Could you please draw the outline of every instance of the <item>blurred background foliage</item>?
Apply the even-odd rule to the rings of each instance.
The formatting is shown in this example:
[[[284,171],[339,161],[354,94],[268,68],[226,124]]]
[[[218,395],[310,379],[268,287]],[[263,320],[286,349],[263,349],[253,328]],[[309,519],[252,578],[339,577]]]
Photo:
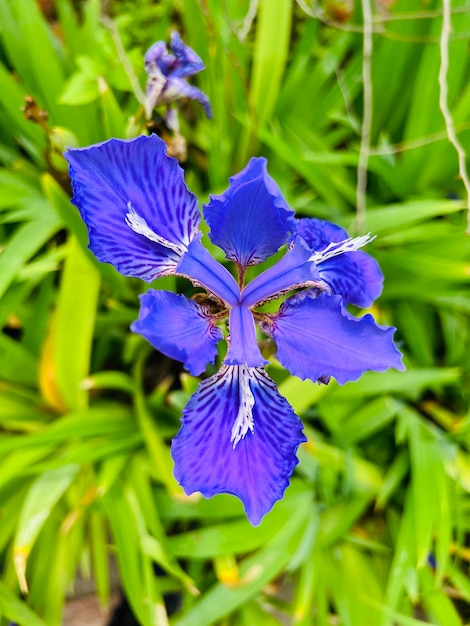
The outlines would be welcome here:
[[[106,607],[110,594],[110,563],[117,563],[121,585],[141,626],[275,625],[416,626],[422,623],[449,626],[470,624],[470,415],[468,407],[470,364],[470,245],[466,234],[466,195],[439,102],[445,78],[447,103],[459,142],[470,150],[470,11],[466,0],[323,0],[316,2],[281,0],[115,0],[101,4],[100,0],[3,0],[0,4],[0,366],[0,621],[25,626],[57,626],[77,575],[93,579],[100,602]],[[365,374],[356,384],[319,386],[287,376],[273,361],[269,372],[304,421],[308,442],[300,448],[300,463],[286,495],[257,529],[250,526],[237,499],[222,495],[209,500],[185,497],[173,478],[168,444],[178,429],[180,412],[198,382],[129,331],[144,285],[96,262],[88,251],[86,231],[70,201],[63,149],[146,132],[140,101],[145,83],[143,55],[154,40],[167,39],[174,28],[203,59],[207,69],[193,81],[210,96],[215,118],[207,121],[197,103],[181,104],[181,130],[187,142],[186,181],[202,200],[225,189],[228,177],[243,167],[251,155],[267,155],[270,172],[297,213],[329,219],[357,232],[356,206],[366,204],[360,227],[378,236],[368,250],[379,260],[385,275],[385,291],[372,310],[379,322],[395,325],[407,365],[406,373]],[[178,592],[178,610],[170,619],[165,612],[164,594]],[[442,48],[443,9],[451,10],[452,27]],[[187,290],[185,282],[166,277],[154,285]]]

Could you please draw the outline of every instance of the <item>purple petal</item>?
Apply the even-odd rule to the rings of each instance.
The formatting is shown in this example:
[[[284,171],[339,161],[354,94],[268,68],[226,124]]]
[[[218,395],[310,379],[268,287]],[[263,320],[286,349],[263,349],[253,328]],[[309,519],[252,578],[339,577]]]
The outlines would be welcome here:
[[[254,368],[223,366],[217,374],[202,382],[184,410],[181,429],[172,444],[172,455],[175,462],[175,476],[188,494],[198,491],[208,498],[220,493],[234,494],[241,499],[250,522],[257,526],[262,518],[283,495],[298,459],[295,455],[299,444],[307,440],[302,432],[302,424],[287,401],[279,394],[274,383],[262,369]]]
[[[82,149],[69,149],[65,156],[70,165],[70,173],[74,194],[72,201],[79,209],[80,213],[88,228],[91,248],[98,260],[111,263],[123,274],[141,278],[149,282],[158,276],[173,273],[178,262],[191,241],[198,236],[199,213],[196,198],[185,186],[182,170],[175,159],[167,156],[165,143],[154,134],[149,137],[143,136],[128,141],[112,139],[104,143]]]
[[[274,265],[259,275],[243,289],[241,303],[247,307],[251,307],[272,297],[280,295],[296,288],[314,286],[320,283],[320,278],[314,263],[309,260],[311,253],[301,238],[296,238],[294,246],[289,252]]]
[[[252,158],[244,170],[230,178],[230,186],[221,196],[211,196],[209,204],[204,207],[204,216],[211,229],[209,235],[212,242],[222,248],[229,259],[243,266],[260,263],[276,252],[287,241],[288,235],[294,228],[293,212],[288,206],[275,182],[267,172],[267,161],[263,158]]]
[[[164,291],[156,291],[151,289],[146,293],[140,296],[141,304],[138,320],[131,325],[132,331],[142,335],[158,350],[170,358],[183,362],[185,366],[193,376],[199,375],[205,370],[208,363],[214,363],[217,355],[217,344],[223,337],[223,333],[216,326],[204,307],[183,296]]]
[[[145,55],[145,68],[148,75],[153,78],[159,76],[181,78],[189,76],[199,72],[204,69],[204,64],[198,55],[188,46],[183,43],[178,32],[173,32],[171,36],[170,47],[173,54],[169,54],[166,45],[164,41],[158,41],[149,48]]]
[[[349,237],[346,230],[337,225],[327,221],[313,218],[301,218],[296,220],[295,234],[302,237],[312,251],[320,251],[327,247],[329,243],[343,241]]]
[[[188,250],[182,257],[177,269],[177,273],[186,277],[195,283],[203,287],[226,303],[231,306],[237,306],[240,298],[240,290],[234,278],[226,268],[212,257],[209,253],[202,245],[199,240],[195,240],[189,245]]]
[[[317,266],[320,277],[328,284],[333,294],[341,295],[346,305],[350,303],[365,308],[370,307],[376,298],[380,296],[383,286],[383,275],[376,260],[368,254],[362,251],[344,253],[321,262]],[[323,250],[332,242],[339,242],[348,239],[348,233],[340,227],[329,222],[312,218],[297,219],[296,235],[302,237],[312,251],[319,252]]]
[[[256,334],[256,329],[253,316],[250,310],[244,307],[239,306],[231,309],[229,319],[230,339],[229,348],[224,363],[230,365],[246,365],[252,367],[257,367],[265,365],[268,363],[262,356],[257,343]]]
[[[382,372],[391,367],[404,371],[401,359],[402,355],[393,344],[394,328],[378,326],[370,314],[358,319],[352,316],[342,307],[341,297],[323,294],[314,299],[307,293],[301,293],[285,301],[277,316],[273,316],[270,323],[263,325],[263,330],[275,340],[278,349],[277,357],[281,364],[293,374],[303,379],[308,378],[314,381],[333,375],[340,384],[358,379],[365,371],[370,370]]]
[[[205,69],[204,64],[198,55],[188,46],[184,44],[178,32],[174,31],[171,35],[170,47],[177,61],[176,67],[173,69],[172,76],[185,77],[195,74]]]
[[[174,63],[174,57],[168,54],[166,43],[163,41],[158,41],[149,48],[145,55],[145,69],[147,74],[151,77],[161,76],[162,72],[166,77],[171,67],[172,63]]]
[[[198,101],[202,106],[208,118],[212,119],[212,112],[209,99],[202,91],[186,82],[183,78],[174,78],[172,77],[167,79],[165,86],[157,103],[167,103],[185,98]]]
[[[339,256],[328,259],[317,265],[318,272],[322,280],[328,284],[333,294],[342,295],[345,304],[352,304],[364,308],[371,307],[375,299],[380,296],[383,286],[383,276],[377,261],[364,251],[347,252]]]

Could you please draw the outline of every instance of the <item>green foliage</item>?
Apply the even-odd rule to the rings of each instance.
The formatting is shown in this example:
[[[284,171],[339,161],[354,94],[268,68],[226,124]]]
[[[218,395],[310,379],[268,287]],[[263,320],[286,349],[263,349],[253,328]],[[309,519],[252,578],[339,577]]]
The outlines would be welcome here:
[[[374,4],[372,102],[362,102],[362,3],[271,1],[206,0],[114,2],[110,17],[98,1],[55,0],[55,15],[44,16],[35,0],[0,1],[0,407],[0,624],[14,621],[22,626],[59,626],[64,602],[78,572],[94,580],[100,601],[106,607],[110,594],[110,556],[115,553],[123,588],[142,626],[168,625],[163,596],[170,590],[181,594],[181,608],[170,620],[174,626],[271,624],[369,626],[463,625],[469,621],[470,445],[469,382],[470,368],[470,245],[465,233],[465,199],[454,148],[449,142],[439,104],[441,3],[404,0]],[[219,191],[252,154],[264,154],[289,203],[302,215],[322,217],[351,228],[354,223],[360,136],[365,105],[373,109],[368,174],[366,228],[378,236],[370,248],[385,273],[385,289],[373,312],[380,323],[396,325],[407,365],[406,373],[365,374],[356,384],[319,386],[290,377],[273,362],[269,371],[304,422],[308,441],[299,451],[300,463],[289,490],[257,529],[250,527],[236,498],[221,495],[209,500],[185,497],[173,478],[169,442],[179,428],[179,413],[198,382],[179,371],[129,331],[143,286],[96,262],[87,249],[87,232],[69,200],[70,191],[62,152],[67,145],[86,145],[112,137],[129,137],[145,131],[140,96],[144,88],[143,53],[152,42],[167,36],[176,27],[207,64],[196,83],[210,96],[215,120],[207,121],[195,103],[182,105],[181,122],[188,149],[187,178],[202,200]],[[470,61],[467,54],[470,14],[465,0],[454,0],[449,48],[448,102],[461,144],[469,152]],[[174,286],[173,277],[156,283]]]

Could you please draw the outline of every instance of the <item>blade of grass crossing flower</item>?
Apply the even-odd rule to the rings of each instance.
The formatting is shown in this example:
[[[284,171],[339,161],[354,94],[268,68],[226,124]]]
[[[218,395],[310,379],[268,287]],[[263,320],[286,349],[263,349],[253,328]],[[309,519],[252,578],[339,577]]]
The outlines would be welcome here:
[[[46,626],[46,623],[25,603],[21,601],[9,587],[9,586],[2,581],[0,581],[0,616],[17,623],[20,626]]]
[[[97,302],[100,283],[99,274],[86,257],[76,239],[72,236],[67,244],[68,251],[60,287],[56,312],[55,357],[55,375],[60,392],[66,403],[70,408],[75,409],[86,408],[88,399],[88,392],[82,387],[82,382],[88,374]]]
[[[250,92],[250,100],[259,124],[264,125],[270,118],[275,106],[279,93],[287,59],[289,43],[293,5],[290,0],[261,0],[258,17],[253,62],[253,68]]]
[[[33,484],[24,502],[13,546],[15,567],[22,593],[27,593],[26,570],[27,559],[43,525],[51,514],[53,508],[71,484],[79,469],[78,465],[69,465],[46,473],[39,477]]]

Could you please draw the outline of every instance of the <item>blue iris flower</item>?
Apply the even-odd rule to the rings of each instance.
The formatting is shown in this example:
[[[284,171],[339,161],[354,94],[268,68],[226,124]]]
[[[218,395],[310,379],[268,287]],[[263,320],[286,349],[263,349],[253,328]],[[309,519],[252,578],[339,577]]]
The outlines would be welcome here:
[[[331,375],[341,384],[355,380],[366,370],[383,371],[390,367],[403,369],[400,353],[393,344],[394,328],[378,326],[370,314],[357,319],[345,309],[348,303],[367,308],[381,294],[383,277],[375,260],[360,249],[371,237],[350,238],[339,226],[317,219],[296,219],[273,179],[269,175],[265,158],[252,158],[244,170],[231,178],[228,189],[221,195],[211,197],[203,213],[210,228],[209,237],[238,268],[238,281],[201,244],[200,215],[196,197],[186,187],[182,170],[176,160],[167,156],[164,142],[155,135],[124,141],[114,139],[92,147],[67,151],[75,203],[89,230],[90,248],[100,261],[111,263],[123,274],[150,282],[163,275],[181,275],[206,291],[192,299],[169,292],[151,289],[141,296],[140,316],[131,329],[145,337],[157,350],[182,363],[192,375],[199,376],[217,357],[217,344],[225,337],[221,327],[228,322],[227,353],[219,372],[201,382],[183,412],[182,426],[172,443],[175,476],[188,494],[198,491],[208,498],[219,493],[233,493],[243,501],[248,518],[255,526],[283,495],[294,469],[298,445],[305,441],[301,422],[265,371],[266,361],[258,347],[256,325],[276,343],[278,361],[295,376],[327,383]],[[246,267],[264,262],[284,245],[286,252],[278,261],[245,285]],[[259,306],[285,294],[277,313],[265,313]]]
[[[167,106],[176,100],[187,99],[197,100],[203,107],[207,117],[212,118],[212,113],[208,97],[199,89],[189,84],[186,79],[190,76],[204,70],[204,64],[196,53],[182,42],[179,33],[173,31],[170,42],[171,55],[169,54],[165,42],[159,41],[152,45],[145,55],[145,69],[148,77],[146,85],[146,94],[144,106],[147,118],[149,119],[154,108],[162,103],[167,105],[166,121],[170,127],[177,131],[177,118]]]

